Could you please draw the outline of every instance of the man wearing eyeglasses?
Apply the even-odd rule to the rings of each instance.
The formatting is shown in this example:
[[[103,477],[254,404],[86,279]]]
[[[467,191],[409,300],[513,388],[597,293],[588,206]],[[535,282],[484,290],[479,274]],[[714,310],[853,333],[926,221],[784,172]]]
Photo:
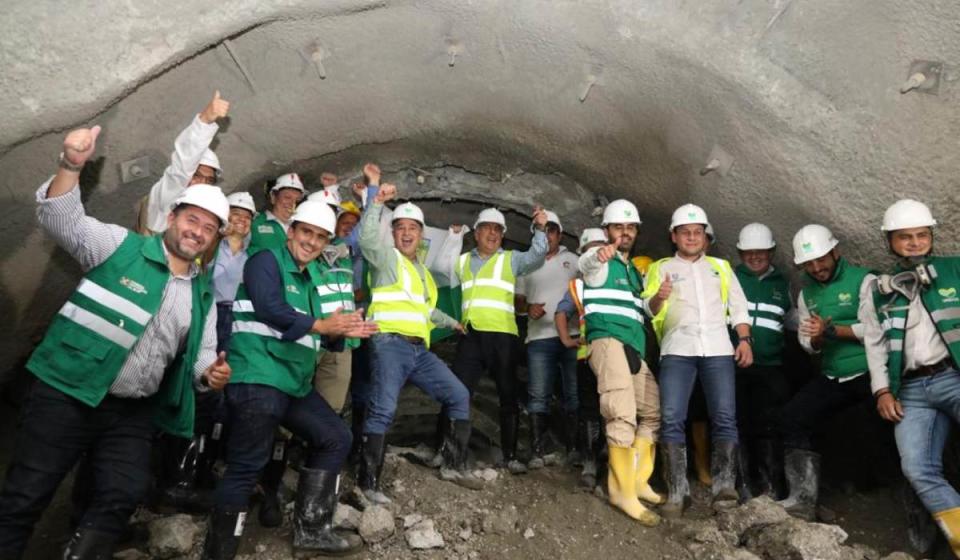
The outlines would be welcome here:
[[[230,103],[220,97],[220,92],[216,91],[208,104],[176,138],[170,163],[164,171],[163,176],[152,186],[149,194],[141,203],[136,230],[141,234],[160,233],[167,229],[166,218],[172,203],[178,198],[187,187],[198,184],[216,185],[222,173],[219,161],[216,155],[209,147],[219,129],[218,120],[227,116]]]

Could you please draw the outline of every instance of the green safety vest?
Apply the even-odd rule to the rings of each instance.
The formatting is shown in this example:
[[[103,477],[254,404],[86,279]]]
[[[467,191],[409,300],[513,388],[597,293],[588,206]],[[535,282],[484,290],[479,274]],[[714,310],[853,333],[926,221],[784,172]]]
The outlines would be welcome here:
[[[642,280],[638,271],[631,263],[626,263],[618,257],[607,262],[607,277],[605,283],[598,287],[585,286],[583,292],[583,306],[586,325],[587,341],[591,342],[601,338],[612,338],[632,347],[643,357],[645,353],[646,337],[643,325],[643,305],[640,295],[643,291]]]
[[[849,326],[858,323],[859,291],[864,277],[872,271],[868,269],[854,266],[841,257],[838,261],[833,278],[825,284],[814,281],[804,287],[801,294],[807,307],[811,314],[815,313],[824,319],[830,317],[835,326]],[[867,371],[867,364],[865,350],[861,342],[853,340],[824,339],[822,347],[822,356],[821,367],[824,374],[832,378],[845,378]]]
[[[317,261],[319,275],[315,281],[317,293],[319,297],[321,318],[326,318],[338,309],[342,309],[344,313],[355,311],[353,287],[353,275],[352,260],[348,257],[338,259],[330,266],[322,256]],[[344,343],[344,350],[350,350],[356,348],[360,345],[360,338],[345,338]],[[334,245],[344,245],[343,240],[336,239]]]
[[[129,231],[126,238],[107,260],[87,272],[77,288],[53,319],[43,340],[31,356],[26,367],[42,381],[92,407],[98,406],[108,392],[132,349],[143,334],[147,324],[159,309],[170,274],[161,236],[143,236]],[[207,273],[193,277],[191,320],[184,351],[168,366],[158,392],[149,399],[157,409],[155,421],[161,430],[182,437],[193,437],[194,407],[193,367],[201,347],[205,320],[214,300]]]
[[[791,306],[788,280],[776,269],[762,277],[756,274],[742,264],[736,267],[735,272],[748,302],[748,311],[751,318],[751,335],[754,341],[752,347],[755,365],[772,366],[782,365],[782,355],[785,342],[784,335],[784,319]]]
[[[421,338],[428,349],[430,344],[430,333],[434,326],[430,317],[437,301],[438,291],[432,275],[426,267],[422,267],[426,286],[413,262],[404,256],[397,250],[393,249],[397,258],[396,282],[390,285],[376,287],[372,288],[371,303],[368,314],[378,325],[380,333],[392,333]]]
[[[264,249],[277,249],[285,247],[287,239],[287,234],[280,222],[276,220],[268,218],[265,212],[257,215],[252,222],[250,233],[251,237],[247,250],[248,254],[252,255]]]
[[[933,321],[955,364],[960,364],[960,257],[931,257],[927,263],[937,274],[931,286],[921,291],[921,302]],[[885,332],[888,346],[888,373],[890,390],[896,396],[900,389],[904,364],[903,348],[909,301],[903,296],[899,294],[883,296],[874,290],[874,302],[878,318]],[[898,267],[897,272],[904,270]]]
[[[720,280],[721,300],[724,307],[724,315],[728,314],[729,287],[734,274],[729,262],[725,260],[705,255],[704,257],[712,268],[717,274]],[[656,295],[660,287],[662,280],[659,270],[662,265],[675,257],[666,257],[650,264],[645,275],[646,286],[641,296],[645,301]],[[652,324],[658,343],[662,343],[665,322],[669,305],[669,298],[661,306],[658,312],[652,319]]]
[[[514,306],[515,278],[512,269],[512,251],[501,251],[484,262],[475,278],[470,268],[471,252],[461,254],[458,263],[458,274],[461,282],[462,296],[462,322],[477,331],[498,332],[518,335]]]
[[[233,307],[234,318],[230,346],[230,363],[233,371],[230,382],[268,385],[295,397],[303,397],[311,391],[317,354],[321,349],[319,335],[308,333],[296,340],[281,340],[282,333],[256,318],[254,306],[247,293],[245,285],[241,283]],[[320,275],[315,261],[310,263],[302,272],[287,247],[270,249],[278,264],[285,302],[301,313],[315,317],[319,316],[320,302],[314,281]]]

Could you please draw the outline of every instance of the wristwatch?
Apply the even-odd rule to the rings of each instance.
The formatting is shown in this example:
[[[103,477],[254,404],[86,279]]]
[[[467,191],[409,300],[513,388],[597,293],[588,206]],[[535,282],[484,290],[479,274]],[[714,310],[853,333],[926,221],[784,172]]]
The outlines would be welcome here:
[[[64,154],[62,151],[59,156],[58,163],[59,167],[68,171],[75,172],[79,172],[84,168],[84,164],[77,165],[70,162],[66,159]]]
[[[826,338],[831,339],[835,339],[837,334],[837,330],[835,324],[828,324],[824,329],[823,333]]]
[[[741,342],[746,342],[752,346],[753,342],[753,337],[751,336],[746,336],[744,337],[738,337],[738,344]]]

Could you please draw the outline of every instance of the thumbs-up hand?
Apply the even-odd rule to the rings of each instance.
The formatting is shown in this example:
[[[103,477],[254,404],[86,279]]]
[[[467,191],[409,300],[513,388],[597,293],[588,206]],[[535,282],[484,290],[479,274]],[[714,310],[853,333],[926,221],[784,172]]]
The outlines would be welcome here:
[[[664,276],[657,292],[654,296],[650,298],[649,303],[650,310],[655,314],[659,312],[663,304],[670,296],[672,292],[672,281],[669,274],[664,274]]]
[[[220,352],[216,360],[207,370],[204,374],[206,385],[215,390],[221,390],[229,381],[232,371],[226,360],[226,352]]]
[[[611,243],[603,246],[598,250],[597,254],[598,262],[605,263],[616,257],[617,251],[618,251],[619,239],[614,239]]]
[[[229,111],[230,103],[222,98],[218,89],[214,94],[213,98],[199,115],[200,120],[207,124],[213,124],[217,119],[226,117]]]

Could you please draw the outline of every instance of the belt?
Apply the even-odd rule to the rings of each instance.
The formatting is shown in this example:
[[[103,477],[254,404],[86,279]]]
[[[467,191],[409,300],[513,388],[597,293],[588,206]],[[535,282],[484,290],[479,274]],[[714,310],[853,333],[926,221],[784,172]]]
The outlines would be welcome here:
[[[420,337],[404,335],[395,333],[390,333],[395,336],[404,340],[411,344],[416,345],[424,345],[424,339]]]
[[[930,365],[921,366],[905,372],[903,378],[906,379],[931,376],[941,373],[949,369],[953,369],[954,365],[950,358],[946,358],[938,362]]]

